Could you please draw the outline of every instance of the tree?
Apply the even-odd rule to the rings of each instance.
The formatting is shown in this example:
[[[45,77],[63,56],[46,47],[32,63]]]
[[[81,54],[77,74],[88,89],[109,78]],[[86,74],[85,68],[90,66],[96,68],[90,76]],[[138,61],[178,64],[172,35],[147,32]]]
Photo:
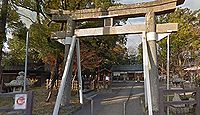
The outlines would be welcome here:
[[[52,23],[53,22],[48,20],[51,18],[44,14],[44,10],[53,9],[61,9],[59,8],[70,10],[75,10],[85,8],[91,8],[103,6],[103,8],[107,8],[109,0],[104,0],[103,4],[98,2],[98,4],[91,0],[76,0],[78,1],[70,0],[61,0],[61,2],[57,0],[45,1],[36,0],[30,2],[30,0],[24,0],[24,2],[16,1],[12,1],[12,4],[16,6],[25,8],[29,10],[37,13],[37,21],[32,24],[29,30],[30,34],[30,47],[29,54],[35,55],[30,57],[36,57],[35,61],[36,60],[41,60],[45,63],[49,65],[51,69],[51,78],[54,80],[59,79],[58,74],[58,70],[63,70],[58,68],[63,61],[64,50],[64,46],[56,41],[50,39],[51,32],[53,31],[66,30],[66,24],[64,23],[60,24]],[[123,36],[115,36],[111,37],[107,36],[105,37],[82,38],[81,39],[81,55],[82,69],[94,69],[98,66],[104,62],[110,62],[114,61],[119,60],[119,58],[123,57],[123,53],[125,48],[124,45],[126,41]],[[10,40],[9,44],[11,49],[10,55],[18,53],[14,50],[19,48],[22,45],[18,45],[23,43],[25,39],[22,40],[21,37],[15,37],[15,39]],[[87,21],[83,22],[77,23],[77,27],[82,28],[87,27],[91,27],[91,25],[102,25],[102,22],[90,22]],[[47,101],[48,101],[51,95],[51,91],[54,84],[54,82],[52,82],[49,95]],[[22,55],[16,55],[18,59],[23,60]],[[73,72],[76,73],[76,67]],[[42,20],[42,16],[46,18]]]
[[[16,65],[24,63],[25,57],[25,42],[27,29],[24,23],[23,23],[19,20],[19,16],[18,16],[16,12],[15,13],[16,17],[18,17],[18,18],[14,18],[16,21],[12,20],[9,19],[11,19],[14,17],[12,15],[8,17],[8,20],[11,20],[7,23],[8,27],[8,28],[12,30],[12,38],[7,38],[7,43],[9,46],[9,50],[3,58],[3,66],[5,67],[9,67],[13,65]]]
[[[198,49],[200,48],[199,45],[199,40],[197,36],[197,34],[194,30],[194,28],[198,20],[196,14],[198,13],[195,11],[191,11],[191,10],[187,8],[183,9],[179,9],[179,8],[173,13],[172,13],[158,17],[158,21],[159,23],[170,22],[175,23],[179,23],[178,32],[174,33],[170,35],[170,67],[174,74],[178,74],[180,77],[184,77],[185,73],[183,70],[186,67],[197,64],[200,61],[195,59],[199,56]],[[159,55],[158,59],[159,61],[159,68],[164,72],[162,73],[166,73],[166,39],[162,39],[158,44],[159,44],[159,51],[158,49]]]
[[[2,64],[1,66],[2,60],[2,53],[3,43],[6,38],[6,31],[5,33],[6,27],[7,14],[8,0],[3,0],[2,3],[1,13],[0,20],[0,91],[2,91],[2,85],[3,87],[2,78]]]
[[[16,36],[20,37],[24,37],[24,39],[26,35],[23,33],[26,33],[26,29],[24,25],[20,20],[20,18],[18,14],[13,6],[9,4],[9,0],[3,0],[2,3],[1,5],[0,3],[1,8],[0,13],[1,11],[0,20],[0,64],[1,62],[0,69],[0,85],[1,83],[0,90],[2,87],[2,66],[4,67],[9,63],[15,62],[11,60],[8,61],[8,58],[6,62],[6,60],[7,56],[10,60],[12,58],[8,56],[3,54],[6,54],[4,49],[4,45],[2,45],[8,41],[8,37],[7,39],[6,35],[9,31]],[[1,59],[4,58],[4,60]],[[12,59],[14,59],[13,57]],[[13,62],[10,62],[11,61]]]
[[[138,53],[136,57],[138,62],[138,63],[142,64],[143,62],[143,55],[142,44],[143,43],[139,44],[138,49]]]

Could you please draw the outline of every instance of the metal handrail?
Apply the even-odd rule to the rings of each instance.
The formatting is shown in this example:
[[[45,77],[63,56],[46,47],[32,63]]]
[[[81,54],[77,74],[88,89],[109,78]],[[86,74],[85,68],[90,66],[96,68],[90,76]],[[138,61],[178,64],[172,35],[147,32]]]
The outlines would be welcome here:
[[[124,115],[126,115],[126,108],[127,104],[130,99],[132,95],[131,96],[134,85],[135,87],[135,82],[134,82],[130,90],[128,98],[124,103],[124,110],[123,111]]]

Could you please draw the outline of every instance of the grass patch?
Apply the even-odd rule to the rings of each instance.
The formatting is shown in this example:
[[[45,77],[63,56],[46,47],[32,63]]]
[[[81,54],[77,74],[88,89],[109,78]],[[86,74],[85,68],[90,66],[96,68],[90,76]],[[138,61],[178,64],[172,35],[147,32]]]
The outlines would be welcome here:
[[[51,115],[53,111],[54,108],[57,95],[57,91],[55,90],[53,91],[52,96],[49,102],[45,102],[48,92],[45,88],[46,87],[38,87],[30,89],[34,91],[33,106],[33,115]],[[77,97],[72,97],[71,101],[72,105],[70,108],[62,107],[60,109],[59,114],[62,114],[63,115],[74,109],[78,106],[79,106],[79,101]],[[10,97],[9,98],[7,97],[1,97],[0,100],[0,107],[12,107],[14,103],[14,98]],[[0,113],[0,115],[7,115],[5,114],[4,114]],[[22,115],[20,114],[15,114],[18,115]]]

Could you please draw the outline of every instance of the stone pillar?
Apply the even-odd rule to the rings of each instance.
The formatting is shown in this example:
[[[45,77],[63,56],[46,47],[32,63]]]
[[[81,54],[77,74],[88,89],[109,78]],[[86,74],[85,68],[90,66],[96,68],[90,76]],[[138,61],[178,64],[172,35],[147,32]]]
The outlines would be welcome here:
[[[104,19],[104,27],[112,27],[113,25],[113,18],[108,18]]]
[[[159,86],[158,77],[157,60],[157,49],[156,42],[157,38],[156,29],[155,17],[155,13],[150,11],[150,12],[147,13],[145,17],[146,17],[146,24],[147,40],[147,44],[149,59],[149,72],[150,84],[151,88],[150,86],[152,101],[152,105],[153,113],[155,114],[159,111],[158,104],[159,100],[158,102],[158,97],[159,89],[158,91]]]
[[[73,58],[70,66],[69,74],[67,76],[66,82],[63,94],[62,99],[61,105],[64,106],[68,106],[70,105],[71,93],[71,85],[73,65]],[[64,63],[64,68],[65,66],[67,57],[69,53],[70,44],[71,44],[72,37],[74,34],[75,23],[70,17],[67,22],[67,26],[66,35],[67,35],[65,39],[65,48]]]

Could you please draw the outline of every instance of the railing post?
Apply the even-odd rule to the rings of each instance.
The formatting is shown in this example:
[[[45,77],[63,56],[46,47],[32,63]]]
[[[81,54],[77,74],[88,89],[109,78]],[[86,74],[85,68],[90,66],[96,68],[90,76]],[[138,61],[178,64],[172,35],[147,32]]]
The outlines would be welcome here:
[[[33,91],[29,91],[27,94],[27,103],[26,110],[25,111],[26,115],[32,115],[33,102],[33,98],[34,94],[33,96]]]
[[[196,91],[196,100],[197,104],[195,109],[196,115],[199,115],[200,113],[200,88],[197,88]]]
[[[94,111],[94,106],[93,108],[94,104],[93,98],[92,100],[91,98],[91,115],[95,114],[93,113]]]
[[[164,104],[164,100],[165,102],[163,95],[164,97],[164,91],[161,87],[159,90],[160,93],[159,98],[159,115],[164,115],[164,106],[165,108]]]
[[[123,105],[124,106],[123,109],[123,115],[126,115],[126,102],[124,102]]]

